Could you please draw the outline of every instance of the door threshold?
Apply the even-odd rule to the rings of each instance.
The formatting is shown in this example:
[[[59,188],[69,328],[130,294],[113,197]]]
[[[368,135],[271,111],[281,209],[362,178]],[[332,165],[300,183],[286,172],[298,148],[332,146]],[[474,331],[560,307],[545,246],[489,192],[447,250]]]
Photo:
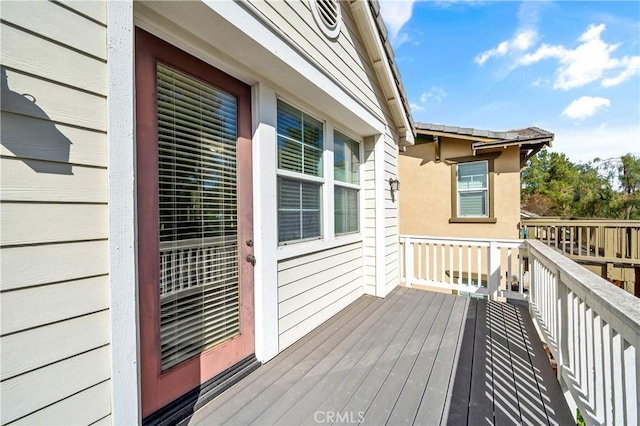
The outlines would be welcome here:
[[[186,421],[196,411],[218,396],[262,365],[253,354],[240,361],[201,385],[163,407],[155,412],[144,418],[142,422],[143,426],[157,426],[174,425]]]

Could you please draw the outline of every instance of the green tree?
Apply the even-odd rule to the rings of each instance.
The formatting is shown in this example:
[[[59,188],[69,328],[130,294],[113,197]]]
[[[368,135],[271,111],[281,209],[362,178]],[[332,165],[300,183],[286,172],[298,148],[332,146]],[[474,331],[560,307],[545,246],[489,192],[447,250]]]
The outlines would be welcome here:
[[[617,158],[612,158],[604,160],[596,159],[592,162],[577,164],[572,163],[564,154],[543,151],[530,160],[527,167],[522,173],[522,193],[523,207],[527,210],[545,216],[591,217],[629,219],[640,219],[640,157],[630,154]]]
[[[640,157],[630,153],[618,158],[612,158],[604,160],[596,159],[595,163],[616,190],[614,197],[614,215],[609,216],[626,219],[640,219]]]

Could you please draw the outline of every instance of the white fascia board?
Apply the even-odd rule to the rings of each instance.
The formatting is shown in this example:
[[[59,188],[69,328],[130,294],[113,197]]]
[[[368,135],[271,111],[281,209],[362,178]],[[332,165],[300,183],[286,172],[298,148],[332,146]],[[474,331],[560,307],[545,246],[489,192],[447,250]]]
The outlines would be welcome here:
[[[366,0],[353,0],[350,6],[357,24],[363,38],[363,41],[373,63],[374,69],[379,79],[400,136],[399,145],[414,145],[414,136],[411,130],[411,125],[402,104],[399,90],[395,82],[395,79],[387,58],[385,49],[380,39],[373,15],[371,13]]]
[[[125,0],[115,2],[107,2],[108,72],[108,121],[107,138],[108,142],[109,238],[110,332],[111,366],[111,412],[113,424],[141,424],[139,357],[138,352],[138,290],[137,271],[135,166],[134,47],[133,0]]]

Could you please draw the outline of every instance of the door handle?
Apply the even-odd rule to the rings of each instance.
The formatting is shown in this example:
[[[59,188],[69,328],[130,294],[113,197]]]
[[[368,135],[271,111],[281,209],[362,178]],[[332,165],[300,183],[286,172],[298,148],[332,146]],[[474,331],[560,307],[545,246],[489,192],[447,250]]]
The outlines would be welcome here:
[[[252,254],[248,254],[246,257],[246,261],[252,264],[252,266],[255,266],[256,262],[257,261],[255,256]]]

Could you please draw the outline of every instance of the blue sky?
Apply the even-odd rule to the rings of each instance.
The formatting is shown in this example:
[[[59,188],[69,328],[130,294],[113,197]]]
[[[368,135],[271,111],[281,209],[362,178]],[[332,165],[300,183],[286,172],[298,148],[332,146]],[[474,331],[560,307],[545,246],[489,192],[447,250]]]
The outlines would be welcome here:
[[[556,134],[552,150],[567,154],[572,161],[581,162],[619,156],[629,152],[640,156],[640,1],[526,1],[440,1],[380,0],[383,13],[415,121],[494,130],[507,130],[537,125]]]

